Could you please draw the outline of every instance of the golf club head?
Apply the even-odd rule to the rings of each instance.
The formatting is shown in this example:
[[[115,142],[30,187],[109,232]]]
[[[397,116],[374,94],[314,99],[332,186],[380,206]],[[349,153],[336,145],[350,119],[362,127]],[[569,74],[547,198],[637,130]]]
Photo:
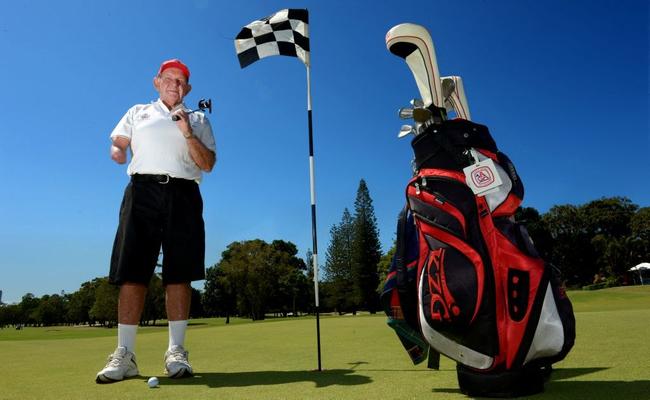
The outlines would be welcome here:
[[[388,31],[386,35],[386,44],[389,51],[405,60],[414,77],[423,102],[425,107],[429,107],[432,104],[438,107],[444,107],[442,94],[441,83],[433,42],[429,33],[425,28],[419,25],[408,23],[404,23],[395,26]]]
[[[404,108],[400,108],[398,111],[398,115],[400,119],[409,119],[413,118],[414,109],[413,108],[405,107]]]
[[[198,103],[198,108],[202,110],[208,109],[209,113],[213,112],[212,111],[212,104],[211,99],[200,99]]]
[[[205,111],[207,108],[209,113],[213,112],[212,111],[212,104],[211,99],[200,99],[198,103],[198,108],[194,110],[191,110],[186,113],[191,114],[200,110],[201,111]],[[172,113],[183,107],[182,104],[179,104],[170,111]],[[173,115],[172,118],[173,121],[177,121],[181,119],[177,115]]]
[[[448,113],[452,110],[454,110],[457,117],[462,119],[471,120],[471,117],[465,92],[461,76],[441,77],[442,89],[444,96],[444,104],[445,108]]]
[[[413,99],[409,102],[413,108],[423,108],[424,106],[424,102],[420,99]]]
[[[441,79],[443,98],[445,102],[445,106],[446,105],[449,98],[455,89],[455,84],[454,80],[449,77],[442,77]],[[452,111],[449,109],[447,109],[447,111]]]
[[[410,134],[415,134],[415,130],[414,130],[413,126],[409,125],[402,125],[402,126],[399,133],[398,134],[398,138],[402,138]]]

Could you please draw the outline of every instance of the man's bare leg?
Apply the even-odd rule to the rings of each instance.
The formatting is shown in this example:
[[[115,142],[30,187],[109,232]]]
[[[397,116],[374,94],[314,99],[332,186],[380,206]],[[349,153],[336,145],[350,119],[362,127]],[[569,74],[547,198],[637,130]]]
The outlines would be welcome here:
[[[179,284],[170,284],[166,285],[166,309],[168,318],[169,330],[169,344],[168,349],[165,355],[165,369],[168,376],[172,378],[178,378],[192,375],[193,371],[187,357],[188,354],[184,347],[185,334],[188,322],[191,299],[191,287],[189,283],[181,283]]]

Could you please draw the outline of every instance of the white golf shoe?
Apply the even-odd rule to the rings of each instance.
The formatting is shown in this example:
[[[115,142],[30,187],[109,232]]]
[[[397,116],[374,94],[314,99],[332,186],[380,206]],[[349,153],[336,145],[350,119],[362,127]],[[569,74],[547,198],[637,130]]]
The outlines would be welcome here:
[[[174,345],[166,352],[164,357],[165,367],[165,372],[169,378],[178,378],[192,376],[193,372],[192,368],[188,360],[188,353],[182,346]]]
[[[108,356],[108,361],[105,367],[97,373],[96,380],[97,383],[108,383],[118,381],[138,375],[139,373],[136,362],[135,355],[124,347],[118,347],[114,352]]]

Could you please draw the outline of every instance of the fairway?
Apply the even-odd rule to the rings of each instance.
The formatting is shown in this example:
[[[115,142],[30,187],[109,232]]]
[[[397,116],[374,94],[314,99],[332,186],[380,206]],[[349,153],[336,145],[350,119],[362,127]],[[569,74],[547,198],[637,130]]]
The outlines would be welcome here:
[[[168,341],[166,327],[140,328],[136,348],[141,377],[109,385],[99,385],[94,382],[95,373],[104,366],[106,356],[116,347],[115,329],[66,327],[13,329],[0,330],[0,350],[5,360],[0,367],[0,399],[332,399],[464,399],[457,386],[454,363],[442,358],[440,371],[429,371],[424,365],[413,366],[382,315],[326,317],[321,319],[323,373],[313,371],[317,366],[314,318],[302,318],[246,323],[243,319],[226,326],[222,320],[193,321],[186,342],[196,374],[194,378],[173,381],[162,377],[162,356]],[[530,397],[537,399],[650,399],[650,343],[648,337],[650,322],[650,287],[632,287],[569,293],[575,300],[577,327],[576,345],[565,361],[558,363],[544,394]],[[145,382],[150,375],[160,377],[160,388],[149,389]]]

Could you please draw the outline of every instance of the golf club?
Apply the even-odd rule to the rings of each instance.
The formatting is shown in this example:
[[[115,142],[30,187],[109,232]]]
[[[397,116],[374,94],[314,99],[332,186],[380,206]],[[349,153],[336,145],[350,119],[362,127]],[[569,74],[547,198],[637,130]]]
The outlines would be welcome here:
[[[211,99],[200,99],[198,103],[198,108],[194,110],[187,112],[187,114],[191,114],[198,111],[205,111],[207,108],[210,115],[212,111],[212,104]],[[181,118],[177,115],[173,115],[172,118],[173,121],[177,121]]]
[[[453,110],[456,114],[456,117],[468,120],[471,120],[471,117],[462,79],[460,76],[449,76],[441,78],[444,103],[447,113]]]

